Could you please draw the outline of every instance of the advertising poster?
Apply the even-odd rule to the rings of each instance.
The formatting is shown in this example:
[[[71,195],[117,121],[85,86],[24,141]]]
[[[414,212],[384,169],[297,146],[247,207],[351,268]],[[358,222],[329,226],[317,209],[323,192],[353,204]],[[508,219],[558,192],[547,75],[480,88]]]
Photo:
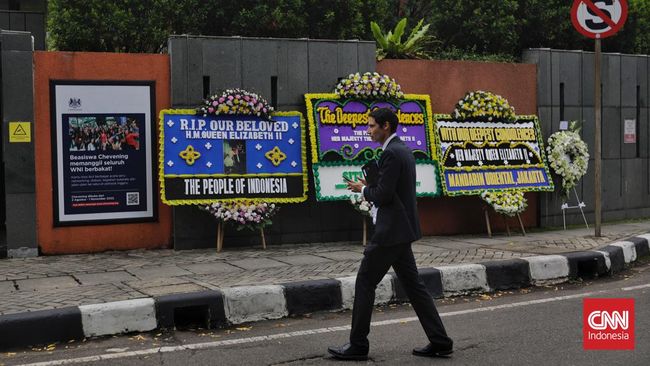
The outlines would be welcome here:
[[[390,101],[351,99],[343,100],[336,94],[305,94],[311,133],[312,158],[317,200],[341,200],[348,199],[350,194],[343,178],[345,176],[351,179],[362,177],[361,168],[368,161],[379,158],[382,149],[377,143],[373,142],[366,131],[368,114],[376,108],[390,108],[397,114],[399,122],[397,135],[413,152],[416,162],[417,184],[416,188],[418,196],[436,196],[442,194],[439,187],[437,166],[431,146],[432,137],[429,127],[431,117],[429,95],[405,95],[403,99]]]
[[[53,163],[55,175],[54,188],[54,209],[55,225],[66,225],[150,221],[155,219],[154,188],[152,157],[152,117],[154,109],[154,83],[120,83],[73,81],[53,81],[51,85],[51,99],[53,103]]]
[[[160,142],[160,174],[163,202],[169,205],[200,204],[247,199],[265,202],[301,202],[306,200],[307,182],[304,136],[304,124],[301,112],[275,112],[270,121],[251,115],[214,115],[208,116],[196,115],[194,110],[163,110],[160,114],[161,131]]]
[[[533,116],[519,116],[515,122],[456,121],[450,116],[440,115],[436,117],[435,131],[437,139],[445,192],[449,196],[479,194],[486,190],[496,190],[553,191],[553,185],[544,156],[538,120]]]

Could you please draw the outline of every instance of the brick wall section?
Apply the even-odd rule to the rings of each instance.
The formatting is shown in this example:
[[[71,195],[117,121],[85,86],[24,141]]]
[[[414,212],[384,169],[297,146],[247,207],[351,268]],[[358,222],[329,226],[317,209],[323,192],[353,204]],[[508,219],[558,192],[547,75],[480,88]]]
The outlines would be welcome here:
[[[34,52],[34,106],[35,116],[34,127],[36,170],[37,240],[43,254],[77,253],[144,248],[171,247],[172,222],[171,209],[158,201],[158,222],[110,225],[95,225],[64,227],[53,227],[53,214],[52,177],[55,173],[52,169],[51,122],[49,80],[120,80],[155,81],[156,107],[153,124],[157,125],[158,111],[170,106],[170,79],[169,56],[153,54],[129,54],[66,52]],[[153,137],[158,136],[158,132],[154,130]],[[159,197],[158,192],[154,192],[154,197]],[[155,149],[152,156],[157,157]]]

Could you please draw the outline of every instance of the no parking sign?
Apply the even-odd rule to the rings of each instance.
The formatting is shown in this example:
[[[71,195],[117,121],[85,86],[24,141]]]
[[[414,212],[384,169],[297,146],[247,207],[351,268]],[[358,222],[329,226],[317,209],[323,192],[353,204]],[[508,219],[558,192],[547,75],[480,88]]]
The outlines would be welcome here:
[[[621,29],[627,17],[628,7],[627,0],[575,0],[571,12],[572,23],[577,30],[586,37],[600,39],[608,37],[613,35]]]
[[[628,8],[627,0],[575,0],[571,10],[572,22],[577,31],[587,37],[595,39],[594,66],[595,75],[594,80],[594,126],[595,132],[594,159],[595,231],[595,236],[600,238],[601,234],[601,123],[601,73],[600,62],[601,44],[600,39],[612,36],[620,30],[626,21]]]

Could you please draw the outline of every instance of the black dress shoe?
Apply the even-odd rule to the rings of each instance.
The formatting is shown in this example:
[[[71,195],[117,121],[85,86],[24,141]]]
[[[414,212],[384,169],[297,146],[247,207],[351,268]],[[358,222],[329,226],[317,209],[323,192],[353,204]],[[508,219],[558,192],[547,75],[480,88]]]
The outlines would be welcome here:
[[[417,356],[428,357],[443,357],[445,358],[450,357],[453,352],[453,345],[445,348],[441,348],[440,346],[435,346],[430,343],[426,346],[421,348],[414,348],[412,354]]]
[[[368,350],[361,349],[352,345],[348,343],[340,347],[328,347],[328,351],[334,358],[342,360],[368,360]]]

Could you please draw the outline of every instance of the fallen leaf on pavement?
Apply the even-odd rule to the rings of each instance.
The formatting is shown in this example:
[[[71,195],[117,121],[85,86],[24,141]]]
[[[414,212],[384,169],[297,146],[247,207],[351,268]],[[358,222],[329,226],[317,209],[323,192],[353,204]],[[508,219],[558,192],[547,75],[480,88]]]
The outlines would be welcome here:
[[[252,326],[247,327],[245,326],[241,327],[237,327],[236,330],[243,331],[247,331],[252,329]]]
[[[135,335],[137,336],[129,337],[129,339],[134,340],[146,340],[146,338],[144,336],[140,335]]]

